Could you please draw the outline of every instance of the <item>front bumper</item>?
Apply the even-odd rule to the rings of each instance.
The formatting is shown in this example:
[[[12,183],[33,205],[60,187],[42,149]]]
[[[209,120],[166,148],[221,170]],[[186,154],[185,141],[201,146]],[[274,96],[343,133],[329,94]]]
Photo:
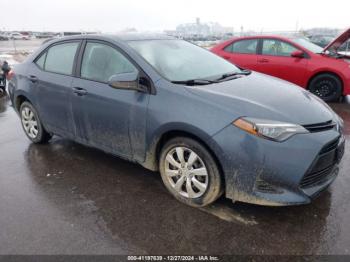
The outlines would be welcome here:
[[[345,95],[344,98],[344,102],[348,104],[350,104],[350,95]]]
[[[334,180],[338,174],[338,164],[341,159],[345,142],[343,137],[335,130],[296,135],[284,142],[280,143],[260,138],[249,134],[235,127],[230,125],[215,135],[213,139],[220,148],[219,159],[225,175],[226,197],[232,200],[256,204],[278,206],[307,204],[322,191],[326,189]]]

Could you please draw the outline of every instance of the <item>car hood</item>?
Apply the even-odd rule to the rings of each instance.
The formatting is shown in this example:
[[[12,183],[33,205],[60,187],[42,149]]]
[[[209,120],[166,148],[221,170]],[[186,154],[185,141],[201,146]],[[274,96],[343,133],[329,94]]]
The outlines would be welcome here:
[[[333,52],[337,52],[338,48],[350,38],[350,28],[349,28],[342,33],[326,46],[323,51],[324,52],[328,51],[332,53]]]
[[[246,116],[293,123],[302,125],[322,123],[330,120],[334,118],[334,112],[321,100],[309,92],[300,87],[280,79],[268,76],[260,73],[252,72],[252,74],[228,81],[207,85],[191,87],[187,87],[188,91],[205,99],[216,106],[220,107],[237,117]]]

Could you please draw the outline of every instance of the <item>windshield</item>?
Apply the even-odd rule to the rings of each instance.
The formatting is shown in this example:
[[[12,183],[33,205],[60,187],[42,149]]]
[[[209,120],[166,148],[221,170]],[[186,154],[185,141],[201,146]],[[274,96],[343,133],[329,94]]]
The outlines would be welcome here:
[[[306,39],[302,38],[294,38],[293,41],[305,48],[314,53],[321,53],[323,52],[323,48],[311,42]]]
[[[184,81],[196,79],[209,79],[229,73],[240,72],[240,69],[223,59],[207,50],[206,50],[188,42],[181,40],[144,40],[140,41],[129,41],[128,44],[133,48],[158,72],[167,79],[171,81]]]

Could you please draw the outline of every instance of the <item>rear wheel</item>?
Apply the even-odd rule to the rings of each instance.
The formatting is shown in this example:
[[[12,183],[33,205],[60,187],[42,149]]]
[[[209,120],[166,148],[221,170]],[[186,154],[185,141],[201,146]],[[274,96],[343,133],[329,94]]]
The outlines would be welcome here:
[[[327,102],[339,101],[340,98],[342,94],[342,84],[339,78],[336,76],[332,74],[321,74],[312,79],[309,86],[309,91],[316,95],[322,99]]]
[[[191,206],[198,207],[205,206],[215,201],[222,194],[222,182],[218,166],[213,158],[206,148],[196,141],[192,139],[184,137],[179,137],[172,139],[165,144],[161,152],[159,164],[159,167],[162,179],[166,187],[173,196],[180,201]]]
[[[35,109],[29,102],[26,101],[21,104],[20,109],[20,116],[23,129],[28,138],[34,143],[45,143],[49,141],[51,139],[52,135],[47,132],[42,125],[37,112]]]

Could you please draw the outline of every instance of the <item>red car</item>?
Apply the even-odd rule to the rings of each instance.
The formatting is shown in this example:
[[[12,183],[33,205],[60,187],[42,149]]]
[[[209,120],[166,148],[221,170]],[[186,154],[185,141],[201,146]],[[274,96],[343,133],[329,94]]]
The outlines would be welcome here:
[[[213,52],[235,64],[241,67],[267,74],[289,81],[309,90],[326,101],[337,101],[341,96],[350,94],[350,52],[347,51],[350,49],[350,29],[348,29],[323,49],[304,38],[289,38],[277,36],[255,36],[235,38],[219,44],[211,49]]]

